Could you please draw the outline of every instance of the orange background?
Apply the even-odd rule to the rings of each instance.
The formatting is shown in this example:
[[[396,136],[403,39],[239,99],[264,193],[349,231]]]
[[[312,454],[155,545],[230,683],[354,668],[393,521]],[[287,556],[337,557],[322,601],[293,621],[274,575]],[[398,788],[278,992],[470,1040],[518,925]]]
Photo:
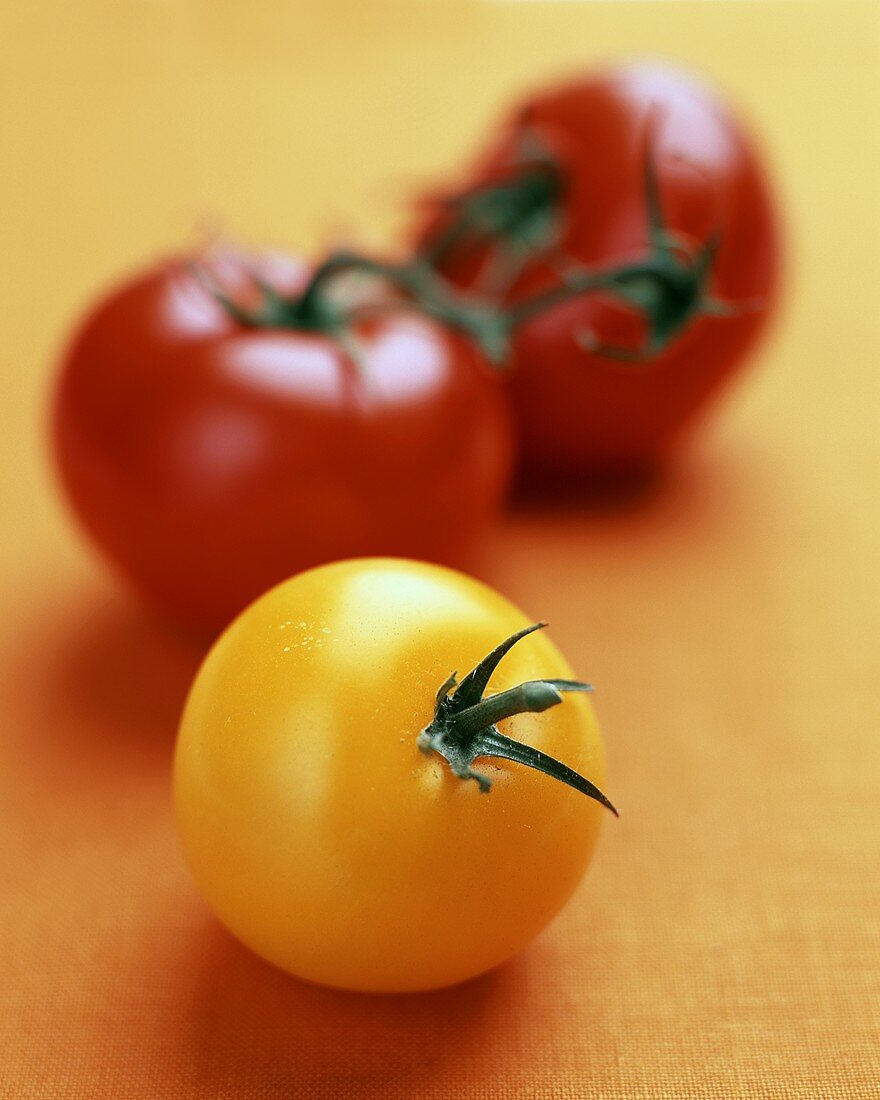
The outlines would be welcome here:
[[[880,1097],[880,734],[877,684],[880,631],[880,348],[878,261],[880,5],[856,3],[551,4],[453,0],[298,3],[143,0],[29,4],[0,3],[0,239],[2,243],[0,642],[0,1093],[3,1098],[432,1098]],[[571,906],[521,958],[486,978],[437,995],[375,999],[308,988],[264,966],[219,929],[201,903],[178,855],[170,813],[168,773],[176,716],[200,653],[136,605],[81,542],[53,490],[42,431],[54,355],[68,326],[95,290],[146,257],[195,239],[194,225],[219,223],[246,240],[311,247],[355,228],[364,245],[390,240],[412,187],[458,164],[518,86],[581,63],[635,53],[679,59],[711,74],[754,120],[778,174],[791,240],[787,301],[772,341],[711,427],[667,479],[637,500],[517,510],[492,539],[488,575],[530,614],[551,619],[553,635],[580,673],[595,681],[610,758],[609,789],[625,815],[607,826],[594,867]]]

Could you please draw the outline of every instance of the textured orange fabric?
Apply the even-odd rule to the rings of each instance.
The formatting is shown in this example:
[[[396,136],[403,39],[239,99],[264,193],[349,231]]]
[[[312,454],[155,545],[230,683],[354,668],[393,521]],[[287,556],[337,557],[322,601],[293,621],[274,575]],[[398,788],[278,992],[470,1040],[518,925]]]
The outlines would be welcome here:
[[[0,456],[0,578],[0,1095],[4,1100],[357,1098],[757,1098],[773,1100],[880,1097],[880,748],[877,653],[880,636],[880,329],[878,321],[878,6],[873,4],[509,4],[465,0],[239,4],[101,2],[45,5],[0,4],[0,224],[3,315]],[[193,222],[219,213],[244,238],[310,243],[343,225],[362,225],[366,241],[388,239],[406,186],[460,160],[512,89],[560,69],[622,52],[669,55],[713,73],[759,122],[784,195],[791,245],[788,297],[773,340],[700,442],[665,480],[636,498],[520,507],[491,540],[483,574],[536,617],[543,617],[579,672],[594,681],[609,753],[609,791],[624,813],[607,825],[593,869],[570,907],[522,957],[488,977],[440,994],[401,998],[352,997],[301,985],[259,962],[219,929],[201,903],[178,855],[170,812],[169,759],[178,709],[200,653],[137,607],[77,539],[52,489],[42,441],[44,399],[61,333],[91,293],[127,265],[191,237]]]

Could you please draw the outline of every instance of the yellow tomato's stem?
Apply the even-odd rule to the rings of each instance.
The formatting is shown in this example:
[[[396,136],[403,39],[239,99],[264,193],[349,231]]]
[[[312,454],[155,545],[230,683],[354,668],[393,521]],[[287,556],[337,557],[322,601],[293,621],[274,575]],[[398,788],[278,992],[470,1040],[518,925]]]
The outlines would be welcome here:
[[[498,730],[496,723],[523,713],[539,713],[563,702],[563,693],[592,691],[590,685],[579,681],[554,679],[528,681],[497,694],[483,697],[491,675],[506,653],[521,639],[547,624],[536,623],[512,635],[494,649],[457,686],[454,672],[440,687],[436,697],[434,719],[418,735],[418,748],[426,754],[436,752],[446,760],[455,775],[463,779],[474,779],[485,794],[491,789],[491,782],[487,776],[473,770],[472,763],[479,757],[502,758],[530,767],[574,788],[599,802],[617,815],[617,810],[596,785],[553,757],[509,737]]]

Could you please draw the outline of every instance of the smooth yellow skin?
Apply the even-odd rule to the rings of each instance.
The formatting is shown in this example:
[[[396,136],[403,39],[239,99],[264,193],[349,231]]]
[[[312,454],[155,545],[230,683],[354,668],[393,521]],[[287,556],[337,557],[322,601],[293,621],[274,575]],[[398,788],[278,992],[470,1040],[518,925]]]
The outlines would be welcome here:
[[[368,991],[411,991],[446,986],[485,972],[520,950],[551,920],[575,889],[592,855],[604,811],[596,802],[553,779],[519,764],[480,758],[474,766],[493,780],[489,793],[453,775],[445,759],[418,751],[417,734],[432,719],[435,691],[454,668],[462,677],[497,644],[532,620],[491,589],[463,575],[432,565],[388,558],[340,562],[303,573],[270,591],[245,611],[217,641],[197,675],[183,717],[176,753],[174,785],[177,816],[186,858],[208,903],[225,925],[257,954],[296,976],[332,986]],[[572,694],[543,714],[516,716],[498,724],[502,732],[538,747],[604,786],[601,739],[588,697]],[[487,695],[539,677],[572,678],[574,673],[543,630],[521,640],[495,670]]]

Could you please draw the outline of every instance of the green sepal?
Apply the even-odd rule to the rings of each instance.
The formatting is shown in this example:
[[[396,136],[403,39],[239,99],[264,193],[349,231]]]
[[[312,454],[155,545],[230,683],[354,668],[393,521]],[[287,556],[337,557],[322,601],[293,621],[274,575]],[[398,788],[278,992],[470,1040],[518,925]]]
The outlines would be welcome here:
[[[498,645],[458,683],[454,672],[441,684],[436,696],[434,719],[418,734],[418,748],[427,755],[435,751],[446,760],[454,774],[460,778],[474,780],[485,794],[491,789],[491,779],[471,767],[478,758],[503,758],[539,771],[575,789],[602,804],[617,816],[618,811],[598,787],[589,780],[553,757],[501,733],[496,723],[523,713],[540,713],[563,702],[564,693],[592,691],[591,685],[578,681],[563,679],[543,679],[527,681],[494,695],[485,696],[489,680],[502,659],[518,641],[548,624],[535,623],[515,633]]]

